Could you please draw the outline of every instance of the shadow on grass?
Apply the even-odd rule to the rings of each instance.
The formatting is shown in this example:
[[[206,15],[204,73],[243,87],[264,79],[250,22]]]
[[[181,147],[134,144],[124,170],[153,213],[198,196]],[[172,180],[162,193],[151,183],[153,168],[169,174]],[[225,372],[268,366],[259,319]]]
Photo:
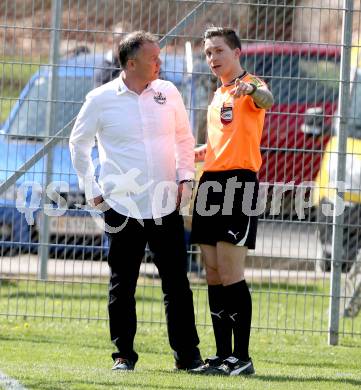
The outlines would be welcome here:
[[[324,291],[316,284],[308,284],[286,283],[285,282],[279,283],[274,283],[276,282],[268,283],[267,282],[261,283],[253,282],[249,281],[249,286],[253,292],[257,292],[260,290],[265,291],[274,290],[282,292],[287,292],[291,291],[294,292],[309,292]]]
[[[7,297],[10,299],[14,298],[29,299],[45,299],[43,298],[50,299],[73,300],[81,300],[88,299],[97,300],[100,298],[107,298],[107,295],[102,292],[101,293],[81,294],[77,294],[66,293],[68,294],[47,292],[45,293],[41,291],[35,292],[19,291],[21,292],[16,292],[8,294],[2,294],[5,298]]]
[[[21,343],[25,343],[44,344],[55,344],[59,345],[59,344],[61,340],[59,339],[51,339],[40,336],[32,337],[21,338]],[[13,336],[0,336],[0,340],[5,341],[15,341],[19,342],[19,336],[15,335]]]
[[[8,294],[1,294],[2,297],[10,299],[46,299],[50,300],[57,299],[65,301],[74,301],[76,300],[83,301],[84,299],[89,300],[97,300],[102,299],[107,300],[108,296],[108,289],[107,289],[98,293],[92,292],[88,295],[85,291],[83,294],[75,293],[74,294],[68,293],[54,293],[50,291],[45,293],[42,291],[37,292],[21,291]],[[143,302],[150,302],[163,301],[163,297],[159,294],[150,295],[146,294],[142,295],[142,292],[136,292],[136,299],[140,300]]]
[[[9,286],[13,287],[17,286],[17,283],[11,280],[5,279],[1,279],[0,277],[0,288],[2,287]]]
[[[25,383],[27,389],[42,390],[62,390],[72,388],[77,388],[77,386],[83,386],[88,385],[92,388],[96,389],[100,386],[110,389],[128,389],[132,388],[137,389],[182,389],[193,390],[206,389],[206,387],[195,386],[190,387],[188,383],[183,385],[179,384],[171,385],[167,383],[162,384],[158,382],[155,384],[145,384],[144,381],[134,381],[134,376],[136,373],[128,373],[116,373],[119,377],[113,381],[102,381],[80,380],[62,380],[60,384],[55,384],[52,382],[43,380],[39,381],[33,381],[30,383]],[[120,382],[120,379],[127,379],[129,380]],[[127,376],[131,375],[131,377]]]
[[[59,334],[56,338],[55,336],[50,338],[49,337],[37,335],[35,336],[23,338],[19,338],[19,336],[0,336],[0,341],[5,342],[20,342],[25,345],[26,344],[49,345],[54,345],[58,346],[60,345],[64,345],[66,342],[59,332]],[[99,351],[99,348],[105,348],[103,344],[99,344],[88,342],[86,343],[80,339],[77,343],[71,340],[72,346],[77,346],[81,348],[85,348],[92,350]]]
[[[353,341],[354,344],[352,344],[352,343],[348,341],[346,342],[341,340],[340,344],[338,345],[345,348],[358,348],[358,350],[361,346],[360,341],[361,340]]]
[[[299,382],[303,383],[312,382],[321,382],[347,384],[358,386],[361,386],[361,380],[348,378],[344,377],[336,378],[332,378],[321,376],[315,376],[307,378],[285,375],[286,376],[276,375],[256,375],[252,378],[266,382]]]
[[[346,363],[342,366],[338,361],[336,362],[320,362],[314,361],[312,362],[282,362],[283,367],[284,366],[305,367],[309,369],[312,368],[316,368],[314,369],[320,368],[324,368],[339,369],[344,368],[348,369],[349,365]],[[274,364],[274,362],[275,361],[262,359],[263,362],[267,364]]]
[[[46,299],[75,300],[92,300],[107,299],[108,295],[108,289],[107,287],[94,291],[96,287],[94,285],[91,292],[88,286],[82,293],[69,291],[59,292],[50,291],[52,287],[50,285],[47,292],[40,288],[38,291],[24,290],[16,291],[8,293],[4,290],[0,295],[1,297],[9,299]],[[256,284],[254,283],[250,286],[253,292],[253,293],[266,292],[270,291],[274,293],[278,292],[282,293],[286,292],[305,293],[313,293],[321,290],[316,286],[309,285],[305,286],[289,285],[285,284],[281,285],[275,284]],[[148,286],[144,287],[138,286],[136,293],[136,299],[146,302],[162,301],[163,299],[161,289],[159,286]],[[16,283],[9,283],[4,286],[16,287]],[[193,288],[193,293],[197,292],[197,287]],[[60,286],[56,288],[60,290]],[[152,292],[156,292],[153,295]]]

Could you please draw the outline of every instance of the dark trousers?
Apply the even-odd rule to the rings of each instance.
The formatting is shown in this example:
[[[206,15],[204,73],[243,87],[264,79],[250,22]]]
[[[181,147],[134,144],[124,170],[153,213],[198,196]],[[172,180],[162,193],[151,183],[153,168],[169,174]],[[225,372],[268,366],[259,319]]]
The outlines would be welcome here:
[[[199,358],[199,339],[196,331],[192,293],[187,276],[187,257],[184,236],[183,218],[176,212],[162,218],[162,223],[158,225],[153,219],[143,220],[144,226],[140,224],[138,220],[130,218],[124,223],[127,218],[111,209],[105,212],[105,221],[109,226],[116,227],[124,225],[123,229],[115,233],[107,233],[110,245],[108,260],[111,272],[109,291],[109,318],[111,339],[119,351],[112,354],[113,359],[120,357],[126,358],[136,362],[138,358],[133,345],[137,326],[135,292],[140,266],[147,242],[154,255],[154,262],[158,269],[162,284],[169,341],[171,347],[174,351],[175,359],[185,364],[190,360]]]

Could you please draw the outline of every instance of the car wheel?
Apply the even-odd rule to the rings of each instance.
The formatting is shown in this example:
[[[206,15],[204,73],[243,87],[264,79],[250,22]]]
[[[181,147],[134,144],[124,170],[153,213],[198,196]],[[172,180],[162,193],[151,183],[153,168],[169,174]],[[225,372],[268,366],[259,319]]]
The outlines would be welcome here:
[[[19,254],[20,253],[20,249],[15,244],[11,244],[12,238],[12,227],[10,224],[4,223],[0,225],[0,239],[3,243],[0,247],[0,255],[3,256],[15,256]]]
[[[319,270],[323,272],[330,272],[331,270],[331,263],[330,259],[327,259],[328,255],[324,253],[323,254],[322,259],[317,260],[317,265]]]
[[[318,259],[317,262],[317,266],[319,271],[326,272],[330,272],[331,270],[331,262],[330,255],[324,252],[323,251],[322,258],[323,259]],[[355,260],[351,260],[345,261],[345,259],[342,263],[341,273],[347,273],[351,269],[353,265]]]

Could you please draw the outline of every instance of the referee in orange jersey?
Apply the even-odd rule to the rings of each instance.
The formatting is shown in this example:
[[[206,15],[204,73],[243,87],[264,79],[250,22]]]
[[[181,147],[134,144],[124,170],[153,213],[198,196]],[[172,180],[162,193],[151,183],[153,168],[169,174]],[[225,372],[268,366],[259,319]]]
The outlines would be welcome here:
[[[266,110],[273,105],[273,97],[263,80],[249,73],[240,66],[241,43],[239,38],[232,29],[213,27],[206,31],[204,37],[204,49],[207,62],[211,70],[220,80],[222,84],[217,90],[208,109],[208,137],[207,144],[196,149],[196,161],[205,160],[203,173],[201,177],[196,197],[193,215],[192,242],[200,245],[208,286],[209,303],[217,350],[216,355],[207,359],[204,365],[194,369],[192,373],[205,374],[236,375],[249,375],[255,372],[248,350],[251,324],[252,308],[251,295],[244,276],[245,261],[248,249],[255,249],[257,223],[256,206],[259,186],[257,175],[262,162],[260,150],[260,145]],[[232,346],[232,332],[234,341]]]

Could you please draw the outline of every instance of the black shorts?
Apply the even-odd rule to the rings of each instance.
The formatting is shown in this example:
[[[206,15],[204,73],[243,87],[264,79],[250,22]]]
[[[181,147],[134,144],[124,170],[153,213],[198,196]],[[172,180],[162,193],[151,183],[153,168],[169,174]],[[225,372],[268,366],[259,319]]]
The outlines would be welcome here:
[[[222,241],[228,242],[238,246],[244,246],[255,250],[258,217],[256,208],[259,188],[259,185],[256,172],[248,170],[228,170],[230,171],[204,172],[200,180],[194,204],[192,224],[191,243],[200,244],[216,245],[217,242]]]

